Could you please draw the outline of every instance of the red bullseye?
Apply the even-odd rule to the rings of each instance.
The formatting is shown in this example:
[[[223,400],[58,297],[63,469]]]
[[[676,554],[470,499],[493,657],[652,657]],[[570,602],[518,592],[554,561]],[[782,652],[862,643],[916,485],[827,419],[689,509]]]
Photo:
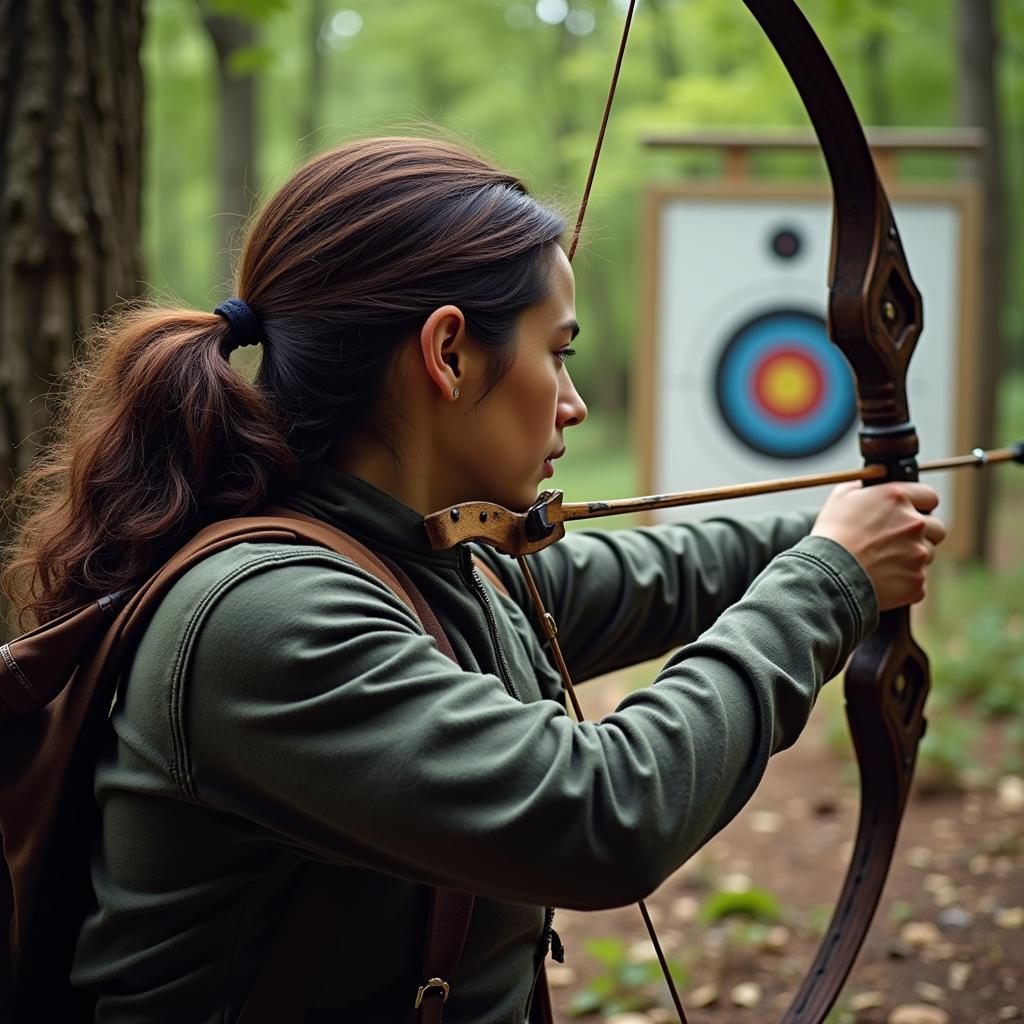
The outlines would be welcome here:
[[[825,398],[825,388],[823,374],[817,362],[801,349],[794,347],[779,347],[765,355],[756,365],[751,384],[752,397],[761,413],[778,421],[791,421],[805,418],[814,414]]]

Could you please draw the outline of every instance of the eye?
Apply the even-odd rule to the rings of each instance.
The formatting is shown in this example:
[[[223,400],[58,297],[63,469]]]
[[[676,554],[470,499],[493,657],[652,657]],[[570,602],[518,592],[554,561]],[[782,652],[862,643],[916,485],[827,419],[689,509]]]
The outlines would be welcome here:
[[[555,356],[563,364],[572,356],[576,355],[576,350],[570,347],[555,352]]]

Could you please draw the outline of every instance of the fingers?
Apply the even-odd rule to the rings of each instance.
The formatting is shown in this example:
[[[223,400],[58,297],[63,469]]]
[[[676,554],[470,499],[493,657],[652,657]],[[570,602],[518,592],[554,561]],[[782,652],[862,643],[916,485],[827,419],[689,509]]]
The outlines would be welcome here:
[[[924,521],[924,539],[934,547],[944,541],[947,535],[947,530],[944,523],[934,516],[927,515],[923,517]]]
[[[929,514],[935,510],[939,503],[939,495],[931,486],[918,482],[883,484],[879,486],[889,487],[896,490],[912,504],[915,509],[925,514]]]

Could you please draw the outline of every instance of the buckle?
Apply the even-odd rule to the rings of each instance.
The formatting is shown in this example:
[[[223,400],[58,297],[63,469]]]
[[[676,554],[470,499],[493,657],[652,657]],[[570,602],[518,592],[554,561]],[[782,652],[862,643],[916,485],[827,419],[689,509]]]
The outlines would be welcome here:
[[[449,984],[440,978],[436,977],[430,979],[423,985],[419,987],[417,993],[414,1004],[414,1009],[419,1009],[425,995],[429,993],[438,993],[441,995],[442,1003],[446,1002],[449,994]]]

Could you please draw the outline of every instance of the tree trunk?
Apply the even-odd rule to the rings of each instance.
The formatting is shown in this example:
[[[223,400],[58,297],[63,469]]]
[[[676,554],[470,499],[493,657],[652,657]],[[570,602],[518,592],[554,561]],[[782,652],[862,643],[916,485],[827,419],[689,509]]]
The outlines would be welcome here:
[[[254,45],[255,29],[250,21],[236,17],[211,13],[204,8],[203,17],[216,51],[220,106],[219,152],[220,156],[220,216],[222,232],[217,264],[217,274],[226,295],[233,277],[236,253],[240,251],[242,231],[251,206],[252,198],[258,191],[255,169],[255,76],[251,73],[237,73],[231,69],[232,54]]]
[[[142,0],[0,0],[0,461],[0,489],[8,486],[47,437],[49,409],[41,398],[73,355],[80,332],[114,303],[138,295],[141,275],[139,257],[142,89],[139,49],[142,26]]]
[[[998,387],[1004,362],[1002,319],[1005,290],[1006,256],[1003,157],[1003,149],[995,75],[998,45],[995,24],[994,0],[958,0],[959,28],[961,115],[963,123],[983,127],[989,143],[980,158],[978,172],[982,188],[981,312],[977,338],[979,433],[976,444],[987,449],[996,443]],[[981,473],[978,480],[979,508],[971,549],[972,556],[979,559],[988,558],[992,504],[996,473]]]

